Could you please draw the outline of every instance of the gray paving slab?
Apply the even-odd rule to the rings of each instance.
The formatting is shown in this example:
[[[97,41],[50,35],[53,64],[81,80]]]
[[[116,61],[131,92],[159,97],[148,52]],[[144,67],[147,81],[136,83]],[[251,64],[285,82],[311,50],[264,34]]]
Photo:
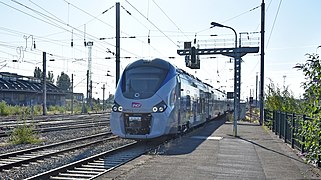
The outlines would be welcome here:
[[[142,156],[125,165],[120,167],[113,171],[96,179],[125,179],[134,180],[141,179],[145,180],[156,179],[175,179],[180,180],[193,179],[277,179],[321,179],[319,169],[305,163],[302,159],[297,156],[295,151],[285,144],[267,129],[256,124],[239,122],[238,125],[238,137],[232,137],[233,127],[232,123],[219,120],[210,123],[198,129],[187,136],[177,139],[154,152],[150,154]]]

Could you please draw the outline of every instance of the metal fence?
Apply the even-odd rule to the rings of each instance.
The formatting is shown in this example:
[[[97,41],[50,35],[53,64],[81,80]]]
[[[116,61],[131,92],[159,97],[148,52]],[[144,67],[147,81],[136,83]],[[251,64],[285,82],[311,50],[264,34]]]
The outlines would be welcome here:
[[[280,137],[279,138],[284,140],[284,142],[290,144],[292,148],[301,151],[301,153],[305,153],[305,149],[303,143],[299,143],[301,142],[305,142],[305,140],[304,136],[300,136],[298,133],[299,131],[302,127],[301,122],[303,122],[307,120],[313,120],[305,115],[300,115],[293,113],[289,113],[278,111],[272,111],[264,109],[264,124],[269,127],[272,132],[273,132]],[[319,167],[321,167],[321,155],[318,156],[317,165]]]

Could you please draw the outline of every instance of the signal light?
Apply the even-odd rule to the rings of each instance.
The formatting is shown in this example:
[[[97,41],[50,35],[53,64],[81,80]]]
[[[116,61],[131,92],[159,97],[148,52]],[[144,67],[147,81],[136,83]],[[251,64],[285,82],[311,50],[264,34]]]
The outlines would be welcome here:
[[[190,53],[191,57],[191,63],[194,64],[196,63],[196,48],[195,47],[191,47]]]

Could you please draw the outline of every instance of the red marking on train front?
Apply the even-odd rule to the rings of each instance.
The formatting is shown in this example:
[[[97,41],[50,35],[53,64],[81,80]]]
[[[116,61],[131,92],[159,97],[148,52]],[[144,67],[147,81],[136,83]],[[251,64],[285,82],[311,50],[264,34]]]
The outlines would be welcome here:
[[[139,108],[143,105],[140,103],[136,102],[132,102],[132,108]]]

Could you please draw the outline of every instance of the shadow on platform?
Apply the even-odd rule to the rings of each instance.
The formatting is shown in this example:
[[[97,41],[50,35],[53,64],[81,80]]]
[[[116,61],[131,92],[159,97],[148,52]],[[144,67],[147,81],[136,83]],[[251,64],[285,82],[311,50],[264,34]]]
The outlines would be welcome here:
[[[162,155],[177,155],[188,154],[194,151],[201,144],[208,138],[212,138],[210,136],[221,126],[226,122],[226,118],[225,117],[221,117],[221,118],[216,119],[209,122],[205,124],[186,135],[179,137],[176,139],[160,147],[159,149],[155,150],[155,154]],[[184,139],[188,138],[188,140]]]

